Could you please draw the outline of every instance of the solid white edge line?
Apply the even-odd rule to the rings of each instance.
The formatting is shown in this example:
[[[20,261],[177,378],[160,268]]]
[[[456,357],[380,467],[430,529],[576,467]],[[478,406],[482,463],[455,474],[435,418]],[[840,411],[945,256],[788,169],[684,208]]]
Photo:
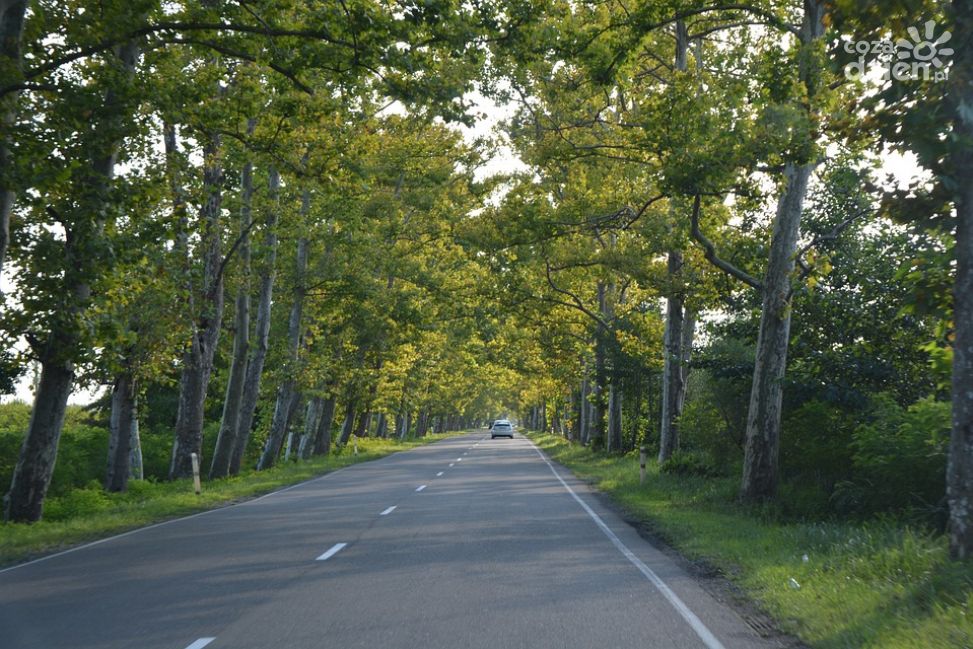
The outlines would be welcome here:
[[[393,512],[397,507],[398,506],[391,506],[381,512],[379,516],[385,516]]]
[[[212,642],[217,638],[214,637],[206,637],[198,639],[185,648],[188,649],[201,649],[206,646]]]
[[[415,489],[416,492],[420,492],[424,490],[425,489],[427,485],[421,485]]]
[[[341,542],[343,543],[337,543],[334,545],[324,553],[316,558],[317,561],[323,561],[329,559],[340,551],[347,546],[347,543]]]
[[[601,518],[575,492],[564,480],[544,453],[529,439],[531,445],[561,484],[589,516],[612,543],[657,589],[669,602],[689,625],[704,644],[710,649],[725,649],[722,644],[692,611],[668,586],[662,579],[633,553],[614,533]]]

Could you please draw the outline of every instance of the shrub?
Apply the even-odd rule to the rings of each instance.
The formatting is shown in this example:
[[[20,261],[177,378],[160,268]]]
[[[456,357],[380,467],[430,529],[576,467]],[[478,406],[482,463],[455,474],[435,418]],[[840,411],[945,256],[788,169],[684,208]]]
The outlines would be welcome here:
[[[85,488],[75,489],[62,496],[48,498],[45,502],[43,519],[49,521],[58,521],[91,515],[108,509],[112,503],[110,498],[102,489],[98,482],[94,481]]]
[[[788,476],[789,480],[808,486],[813,485],[816,490],[830,494],[838,482],[848,479],[852,474],[852,449],[851,442],[855,428],[861,421],[861,415],[849,411],[837,404],[816,399],[805,402],[786,414],[782,423],[781,452],[782,475]]]
[[[853,435],[853,479],[837,486],[834,497],[837,510],[852,513],[904,512],[941,526],[945,518],[945,476],[947,453],[951,424],[950,404],[930,398],[921,400],[904,410],[890,396],[882,395],[874,400],[871,422],[858,426]]]
[[[720,474],[719,470],[711,463],[703,453],[695,452],[677,451],[672,457],[661,465],[660,470],[664,473],[678,475],[686,475],[706,477],[718,477]]]

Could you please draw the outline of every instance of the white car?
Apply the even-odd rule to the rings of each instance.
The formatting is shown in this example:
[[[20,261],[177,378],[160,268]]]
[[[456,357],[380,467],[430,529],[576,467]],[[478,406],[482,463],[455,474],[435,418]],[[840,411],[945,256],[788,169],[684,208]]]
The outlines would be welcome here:
[[[513,440],[514,432],[514,428],[509,420],[496,420],[490,428],[491,434],[491,439],[495,439],[497,437],[507,437]]]

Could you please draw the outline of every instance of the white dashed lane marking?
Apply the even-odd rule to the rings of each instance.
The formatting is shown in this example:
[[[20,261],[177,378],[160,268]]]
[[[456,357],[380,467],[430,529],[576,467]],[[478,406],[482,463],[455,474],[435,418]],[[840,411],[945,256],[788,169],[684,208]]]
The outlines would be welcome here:
[[[198,639],[186,647],[186,649],[202,649],[209,644],[215,640],[215,637],[205,637]]]
[[[329,559],[340,551],[347,546],[347,543],[337,543],[334,545],[324,553],[318,557],[317,557],[316,561],[324,561]]]

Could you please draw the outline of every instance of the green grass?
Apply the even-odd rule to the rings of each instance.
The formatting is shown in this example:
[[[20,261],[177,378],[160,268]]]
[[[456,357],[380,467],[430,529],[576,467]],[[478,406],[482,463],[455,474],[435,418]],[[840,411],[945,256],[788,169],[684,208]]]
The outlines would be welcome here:
[[[360,462],[371,460],[449,437],[460,433],[446,433],[402,442],[372,438],[359,440],[359,454],[355,455],[350,447],[338,453],[304,462],[283,463],[264,472],[249,471],[235,477],[203,482],[201,495],[194,494],[191,479],[168,482],[132,481],[127,493],[104,493],[96,483],[87,488],[75,490],[61,498],[50,498],[45,504],[45,518],[34,524],[0,524],[0,566],[16,563],[145,525],[218,507],[266,493]]]
[[[637,457],[605,457],[551,435],[529,434],[546,453],[613,498],[630,516],[648,522],[659,534],[691,560],[701,560],[718,568],[745,591],[786,630],[817,648],[973,648],[973,565],[949,562],[945,539],[891,521],[864,523],[834,522],[780,522],[768,511],[736,505],[737,478],[716,479],[661,474],[651,461],[645,485],[639,485]]]

